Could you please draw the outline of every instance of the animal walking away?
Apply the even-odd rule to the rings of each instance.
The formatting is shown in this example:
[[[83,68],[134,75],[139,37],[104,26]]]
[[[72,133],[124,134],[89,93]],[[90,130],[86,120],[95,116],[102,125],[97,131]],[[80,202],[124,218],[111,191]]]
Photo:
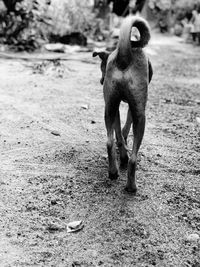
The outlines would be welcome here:
[[[121,167],[128,166],[128,175],[126,187],[127,192],[136,193],[137,189],[136,182],[136,175],[137,155],[143,138],[145,127],[145,110],[147,99],[148,84],[150,83],[153,74],[152,65],[142,49],[148,44],[150,37],[150,29],[146,20],[137,16],[127,16],[122,23],[118,44],[116,49],[110,54],[106,52],[94,52],[93,56],[99,56],[102,61],[101,64],[102,77],[100,81],[103,86],[103,91],[105,103],[105,123],[107,131],[107,147],[109,166],[108,168],[109,178],[113,180],[118,178],[119,174],[119,170],[117,162],[116,151],[114,136],[114,131],[116,137],[118,149],[119,149]],[[119,107],[121,101],[127,102],[129,107],[127,114],[126,122],[122,130],[121,125]],[[127,138],[132,124],[133,128],[133,145],[131,154],[129,159],[127,148]],[[139,40],[131,40],[131,33],[133,26],[138,29],[140,36]]]

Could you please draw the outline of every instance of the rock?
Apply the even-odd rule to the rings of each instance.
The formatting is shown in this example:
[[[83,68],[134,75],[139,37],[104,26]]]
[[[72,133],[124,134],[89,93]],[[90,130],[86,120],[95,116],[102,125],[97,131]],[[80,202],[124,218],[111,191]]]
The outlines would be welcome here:
[[[65,46],[64,45],[59,43],[54,43],[56,44],[47,44],[43,47],[47,50],[53,52],[57,52],[64,53],[65,51]]]
[[[46,227],[46,231],[47,230],[52,233],[57,231],[61,231],[64,230],[64,227],[55,223],[51,223]]]
[[[77,45],[82,46],[86,46],[87,44],[87,38],[83,33],[79,32],[72,32],[69,34],[65,34],[61,36],[57,36],[59,42],[63,44]]]
[[[102,157],[104,160],[107,160],[108,157],[107,154],[103,154]]]
[[[77,262],[79,261],[75,261],[72,263],[72,267],[76,267],[81,266],[81,263]]]
[[[52,134],[56,136],[60,136],[60,133],[58,131],[54,130],[50,132],[52,133],[50,134]]]
[[[51,200],[51,205],[56,205],[57,203],[57,201],[55,200]]]
[[[187,236],[186,236],[185,240],[188,242],[197,242],[200,238],[200,236],[198,234],[192,233],[194,234],[191,234]]]
[[[200,123],[200,117],[196,117],[196,120],[199,125]]]
[[[82,229],[84,226],[82,221],[74,221],[67,224],[67,231],[68,233],[75,232],[76,232]]]
[[[87,110],[89,108],[87,104],[84,104],[80,107],[83,109]]]

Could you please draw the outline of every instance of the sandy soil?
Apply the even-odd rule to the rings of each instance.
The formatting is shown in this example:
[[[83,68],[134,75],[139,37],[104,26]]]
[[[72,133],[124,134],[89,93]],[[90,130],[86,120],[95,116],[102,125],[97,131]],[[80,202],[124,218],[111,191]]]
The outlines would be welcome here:
[[[200,48],[178,42],[176,38],[156,36],[152,41],[147,51],[154,67],[154,77],[149,89],[149,97],[147,109],[147,124],[143,143],[140,149],[137,175],[138,193],[134,196],[125,193],[126,172],[122,170],[118,181],[111,182],[107,177],[106,135],[103,118],[104,106],[101,86],[99,82],[100,77],[99,60],[91,58],[91,53],[82,53],[70,55],[71,59],[58,62],[11,60],[0,58],[1,83],[0,88],[0,144],[1,148],[0,167],[0,267],[29,266],[98,266],[175,267],[200,267],[200,242],[197,237],[200,233],[200,189],[199,185],[200,169],[200,118]],[[66,224],[75,220],[83,220],[85,226],[81,231],[71,234],[66,232]],[[121,107],[122,116],[126,115],[126,104]],[[129,136],[129,147],[131,147],[131,136]],[[198,234],[194,238],[191,234]]]

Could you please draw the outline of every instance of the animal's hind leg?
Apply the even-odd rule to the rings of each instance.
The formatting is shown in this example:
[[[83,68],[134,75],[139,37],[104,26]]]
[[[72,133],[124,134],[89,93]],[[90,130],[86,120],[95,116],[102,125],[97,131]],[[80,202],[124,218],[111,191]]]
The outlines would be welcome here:
[[[136,182],[136,175],[135,175],[137,163],[137,154],[141,144],[143,138],[145,126],[145,114],[144,112],[140,112],[140,114],[137,114],[137,118],[135,120],[133,116],[132,115],[133,121],[133,130],[134,138],[133,145],[132,154],[129,160],[128,165],[128,178],[126,187],[126,191],[135,193],[137,191]]]
[[[122,134],[124,138],[126,145],[127,143],[127,138],[130,131],[132,121],[132,117],[131,112],[129,107],[127,114],[127,116],[125,124],[122,130]]]
[[[128,160],[127,148],[126,147],[124,137],[123,137],[121,129],[120,114],[119,109],[116,114],[115,123],[115,130],[117,142],[118,150],[119,148],[120,158],[120,165],[122,168],[126,166],[127,166]]]
[[[105,110],[105,121],[107,132],[107,150],[108,154],[109,168],[108,173],[109,171],[109,178],[112,180],[117,179],[119,175],[118,173],[118,169],[116,155],[116,151],[114,139],[114,134],[115,120],[117,109],[112,109],[113,105],[108,105],[110,104],[106,103]]]

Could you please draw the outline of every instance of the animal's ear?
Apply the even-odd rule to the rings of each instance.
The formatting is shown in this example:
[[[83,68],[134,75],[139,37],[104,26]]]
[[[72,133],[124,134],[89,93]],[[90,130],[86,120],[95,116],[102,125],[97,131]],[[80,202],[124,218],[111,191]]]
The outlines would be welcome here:
[[[104,52],[93,52],[93,57],[99,56],[99,58],[103,61],[107,61],[109,54],[110,53]]]

